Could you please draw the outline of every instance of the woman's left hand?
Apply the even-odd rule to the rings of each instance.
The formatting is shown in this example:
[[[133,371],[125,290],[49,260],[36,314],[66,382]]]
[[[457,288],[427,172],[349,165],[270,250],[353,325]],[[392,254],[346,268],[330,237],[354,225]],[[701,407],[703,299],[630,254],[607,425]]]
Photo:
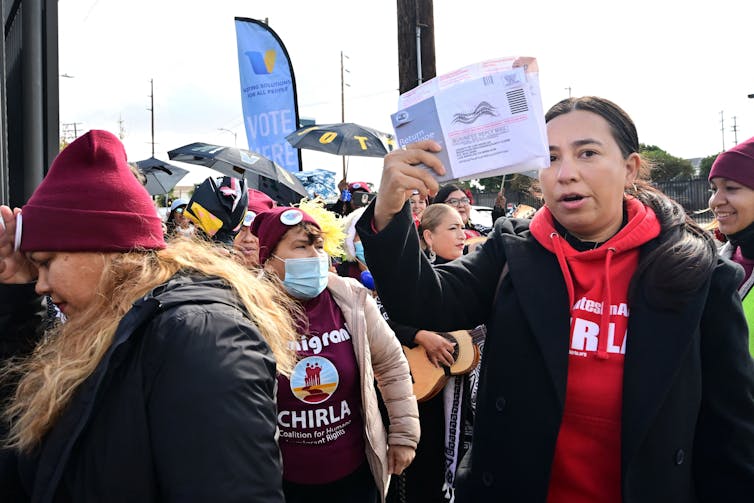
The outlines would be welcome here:
[[[400,445],[389,445],[388,450],[388,470],[390,474],[399,475],[411,464],[415,456],[415,449],[412,447]]]
[[[33,264],[27,260],[24,254],[15,249],[15,239],[16,219],[21,210],[17,208],[12,210],[9,206],[1,205],[0,210],[0,283],[4,284],[23,283],[27,283],[35,281],[37,276],[37,271]]]

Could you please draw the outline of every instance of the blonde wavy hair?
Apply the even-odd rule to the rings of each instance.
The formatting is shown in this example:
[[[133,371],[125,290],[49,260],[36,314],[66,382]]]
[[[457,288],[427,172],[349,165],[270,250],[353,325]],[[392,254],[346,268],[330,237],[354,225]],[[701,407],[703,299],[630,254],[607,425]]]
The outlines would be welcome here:
[[[297,338],[292,315],[300,308],[272,282],[252,272],[229,256],[227,250],[191,239],[177,239],[170,242],[166,249],[157,251],[137,251],[104,256],[106,262],[95,297],[90,305],[78,315],[50,330],[29,358],[9,364],[4,371],[5,376],[21,376],[11,402],[4,413],[11,425],[8,446],[27,452],[35,447],[56,422],[78,388],[93,372],[109,348],[122,317],[131,309],[133,302],[181,271],[220,278],[232,288],[274,354],[279,374],[290,375],[297,355],[290,349]]]

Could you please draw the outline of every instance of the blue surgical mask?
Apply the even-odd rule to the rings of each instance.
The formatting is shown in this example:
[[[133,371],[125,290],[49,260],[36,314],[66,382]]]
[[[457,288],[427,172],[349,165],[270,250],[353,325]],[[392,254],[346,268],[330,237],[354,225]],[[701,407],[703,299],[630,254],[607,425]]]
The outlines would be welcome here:
[[[294,297],[303,300],[311,299],[316,297],[323,292],[327,285],[329,270],[329,258],[324,253],[317,257],[295,258],[282,259],[274,255],[272,256],[279,260],[283,261],[285,265],[285,276],[283,280],[283,284],[289,294]]]
[[[365,259],[363,243],[360,241],[356,242],[354,242],[355,256],[361,263],[366,264],[366,260]]]

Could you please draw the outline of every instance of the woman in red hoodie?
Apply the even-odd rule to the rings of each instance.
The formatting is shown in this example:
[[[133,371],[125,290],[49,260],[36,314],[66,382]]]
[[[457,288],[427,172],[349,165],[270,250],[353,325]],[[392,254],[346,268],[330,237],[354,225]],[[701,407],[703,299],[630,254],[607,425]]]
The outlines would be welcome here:
[[[439,187],[420,162],[441,174],[445,171],[435,154],[440,147],[431,140],[387,155],[380,193],[356,226],[381,298],[393,320],[434,330],[451,330],[486,323],[488,332],[480,379],[472,449],[464,458],[458,472],[457,501],[637,502],[748,501],[754,493],[754,365],[747,352],[747,329],[737,289],[742,273],[725,259],[718,259],[712,239],[689,219],[679,205],[647,184],[648,168],[640,156],[637,130],[628,115],[613,102],[594,97],[564,99],[549,110],[546,116],[551,165],[539,173],[545,206],[530,220],[500,219],[486,243],[475,253],[434,269],[418,252],[405,195],[413,190],[431,194]]]

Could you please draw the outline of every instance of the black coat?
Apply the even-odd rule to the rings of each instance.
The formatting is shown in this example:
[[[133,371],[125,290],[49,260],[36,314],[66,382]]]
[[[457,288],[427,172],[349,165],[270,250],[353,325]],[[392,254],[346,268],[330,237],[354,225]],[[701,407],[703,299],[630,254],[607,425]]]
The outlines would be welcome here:
[[[19,458],[22,485],[33,502],[71,501],[80,502],[222,501],[227,502],[282,502],[282,465],[276,441],[276,409],[275,402],[276,368],[270,349],[239,306],[230,289],[216,278],[177,276],[138,301],[122,319],[109,350],[91,376],[80,387],[34,456]]]
[[[557,260],[528,233],[528,221],[499,219],[491,237],[479,251],[435,269],[419,254],[417,238],[406,209],[376,236],[371,227],[373,212],[371,206],[356,226],[381,298],[393,320],[437,330],[451,330],[486,323],[488,330],[482,366],[472,448],[459,467],[456,502],[480,502],[493,501],[545,502],[547,496],[551,467],[564,406],[568,362],[569,316],[568,295]],[[736,290],[741,273],[730,263],[721,259],[707,283],[676,313],[654,307],[640,293],[632,304],[624,367],[622,427],[622,501],[642,503],[751,501],[754,496],[754,366],[747,350],[747,327]],[[495,295],[505,261],[510,268]],[[656,239],[641,247],[644,254],[658,244]]]
[[[39,341],[43,332],[41,328],[45,320],[45,310],[41,303],[41,298],[35,295],[33,282],[28,284],[0,284],[0,367],[13,358],[22,358],[29,355]],[[23,498],[23,492],[17,482],[16,454],[10,449],[0,447],[0,501],[12,501]],[[15,381],[3,380],[0,384],[0,405],[5,403],[10,399],[15,387]],[[7,424],[0,420],[0,441],[5,438],[7,431]]]

